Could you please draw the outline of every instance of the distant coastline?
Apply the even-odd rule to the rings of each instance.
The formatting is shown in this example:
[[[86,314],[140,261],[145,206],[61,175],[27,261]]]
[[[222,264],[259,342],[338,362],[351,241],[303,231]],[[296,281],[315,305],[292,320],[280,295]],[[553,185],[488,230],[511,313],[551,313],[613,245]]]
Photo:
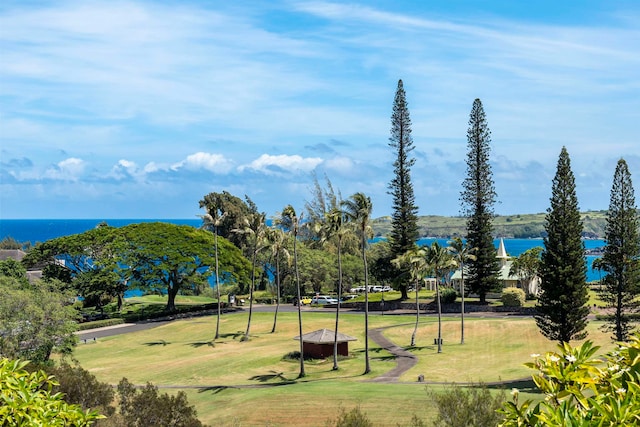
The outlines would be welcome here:
[[[200,217],[191,219],[57,219],[0,219],[0,240],[10,236],[20,242],[29,242],[33,244],[62,236],[81,233],[91,229],[103,222],[115,227],[119,227],[134,223],[147,222],[162,222],[199,227],[202,223]],[[504,236],[506,251],[511,256],[517,256],[526,250],[536,246],[543,246],[541,237],[531,237],[517,238]],[[586,256],[588,267],[587,275],[589,281],[595,281],[599,279],[599,274],[591,269],[591,265],[594,259],[600,255],[605,243],[602,239],[594,238],[585,239]],[[420,238],[418,244],[427,245],[435,240],[446,246],[450,237],[440,237]],[[379,229],[374,226],[377,236],[374,241],[382,238]],[[496,238],[494,243],[497,247],[500,238]]]

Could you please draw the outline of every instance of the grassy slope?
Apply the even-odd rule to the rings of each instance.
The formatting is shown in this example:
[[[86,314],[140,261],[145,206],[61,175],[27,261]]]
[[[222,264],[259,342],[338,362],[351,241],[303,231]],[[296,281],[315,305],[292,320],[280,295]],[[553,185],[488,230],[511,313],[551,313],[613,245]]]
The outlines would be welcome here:
[[[305,364],[307,377],[296,381],[299,367],[297,361],[283,361],[281,356],[298,349],[296,313],[283,313],[279,318],[279,330],[270,335],[273,313],[254,313],[253,338],[248,342],[240,342],[241,331],[246,327],[247,313],[223,316],[221,326],[222,338],[211,345],[210,341],[215,327],[215,319],[211,317],[178,321],[150,330],[102,339],[94,344],[79,345],[74,356],[101,380],[115,384],[124,376],[134,383],[141,384],[150,381],[159,386],[179,385],[193,387],[185,389],[191,403],[196,405],[200,418],[209,424],[243,426],[266,425],[275,426],[300,425],[303,415],[305,425],[324,425],[327,419],[334,418],[340,406],[348,410],[358,404],[377,425],[407,425],[414,413],[426,420],[434,412],[424,390],[424,385],[414,382],[419,374],[424,374],[427,381],[452,382],[509,380],[526,377],[530,374],[522,365],[532,353],[540,353],[556,348],[538,333],[533,320],[529,318],[468,318],[465,346],[459,344],[459,320],[447,318],[443,325],[444,349],[442,354],[437,354],[433,345],[437,325],[434,318],[422,318],[417,337],[417,347],[411,350],[420,357],[418,365],[402,377],[404,384],[378,384],[365,381],[392,368],[395,364],[388,354],[370,341],[372,374],[363,378],[363,318],[361,314],[342,314],[341,332],[359,338],[349,346],[353,357],[340,362],[340,370],[334,373],[331,360]],[[408,345],[413,327],[414,316],[381,315],[377,313],[370,317],[370,328],[399,325],[389,329],[384,334],[401,346]],[[305,312],[303,318],[305,333],[324,327],[333,328],[333,312],[321,313]],[[593,323],[590,327],[591,339],[608,347],[608,339]],[[295,384],[264,388],[229,388],[238,385],[284,384],[288,382]]]

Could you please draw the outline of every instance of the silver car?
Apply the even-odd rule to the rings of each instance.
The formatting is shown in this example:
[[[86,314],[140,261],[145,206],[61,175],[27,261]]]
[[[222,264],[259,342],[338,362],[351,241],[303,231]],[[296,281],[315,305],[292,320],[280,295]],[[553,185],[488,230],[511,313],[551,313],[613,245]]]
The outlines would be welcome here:
[[[336,304],[338,303],[338,299],[328,296],[321,295],[319,296],[314,296],[312,299],[311,304],[314,305]]]

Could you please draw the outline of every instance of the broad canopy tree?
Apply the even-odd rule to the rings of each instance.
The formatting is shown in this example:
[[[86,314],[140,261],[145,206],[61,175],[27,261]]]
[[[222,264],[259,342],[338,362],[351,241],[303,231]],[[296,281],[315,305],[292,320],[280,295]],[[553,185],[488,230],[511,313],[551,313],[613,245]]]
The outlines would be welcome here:
[[[23,259],[23,263],[28,266],[45,265],[43,269],[43,278],[48,279],[58,279],[69,284],[83,299],[86,305],[100,308],[107,302],[117,297],[120,309],[123,296],[127,288],[126,278],[121,278],[117,273],[119,256],[123,241],[116,228],[101,224],[95,228],[82,233],[64,236],[46,241],[35,246]]]
[[[167,311],[175,310],[175,297],[182,290],[205,282],[212,273],[215,261],[212,251],[215,245],[214,236],[209,232],[191,227],[159,222],[131,224],[122,228],[102,227],[82,233],[50,240],[39,245],[28,255],[28,262],[33,263],[44,261],[54,264],[65,259],[65,268],[71,272],[74,279],[82,279],[83,275],[99,272],[113,276],[112,280],[101,280],[105,291],[120,295],[127,289],[139,289],[150,292],[157,292],[167,295]],[[224,238],[218,238],[220,268],[223,273],[223,282],[241,284],[249,283],[251,265],[242,255],[239,249]]]

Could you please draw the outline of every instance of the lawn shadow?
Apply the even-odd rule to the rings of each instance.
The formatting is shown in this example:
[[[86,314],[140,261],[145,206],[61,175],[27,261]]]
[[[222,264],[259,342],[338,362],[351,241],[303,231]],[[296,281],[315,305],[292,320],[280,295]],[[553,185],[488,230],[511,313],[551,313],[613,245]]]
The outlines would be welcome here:
[[[434,345],[428,345],[424,346],[407,346],[403,347],[404,350],[410,352],[414,351],[431,350],[437,350],[437,347]]]
[[[486,384],[486,387],[490,389],[517,389],[521,392],[539,394],[541,392],[534,383],[533,379],[529,378],[530,379],[520,379],[494,382]]]
[[[244,332],[242,331],[238,331],[234,333],[232,333],[220,334],[220,337],[223,338],[231,338],[235,340],[236,339],[240,337],[244,337]]]
[[[234,387],[224,386],[212,386],[208,387],[203,387],[198,389],[198,393],[211,392],[214,394],[217,394],[225,390]]]
[[[386,361],[393,361],[397,360],[397,356],[395,355],[387,355],[385,356],[378,356],[372,357],[373,360]]]
[[[270,371],[271,373],[270,374],[256,375],[249,378],[249,380],[263,382],[267,382],[279,379],[281,384],[282,383],[290,383],[295,382],[295,381],[288,379],[284,376],[282,372],[278,373],[274,372],[275,371]]]
[[[162,340],[158,341],[142,343],[145,345],[148,346],[165,346],[171,344],[170,342],[166,342],[165,340]]]
[[[188,344],[192,347],[197,348],[205,346],[214,347],[215,347],[215,345],[213,341],[208,341],[204,342],[195,342]]]

